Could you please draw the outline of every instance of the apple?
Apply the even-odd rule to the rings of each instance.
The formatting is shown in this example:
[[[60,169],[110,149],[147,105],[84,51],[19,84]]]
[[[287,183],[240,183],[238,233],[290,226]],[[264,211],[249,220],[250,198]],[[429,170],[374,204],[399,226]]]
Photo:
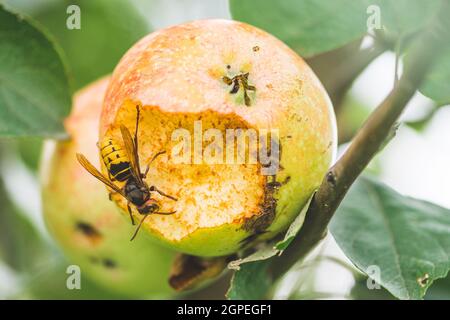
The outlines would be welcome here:
[[[170,27],[150,34],[139,41],[124,55],[115,69],[105,95],[100,122],[100,141],[112,139],[123,146],[122,125],[135,134],[138,109],[140,113],[137,141],[140,168],[142,172],[150,165],[144,182],[177,199],[172,199],[153,191],[151,199],[159,204],[159,212],[175,212],[171,215],[153,214],[143,215],[131,204],[134,220],[140,221],[145,217],[138,239],[149,237],[168,247],[186,253],[199,256],[225,256],[272,238],[286,230],[319,185],[334,158],[336,150],[336,129],[335,116],[329,97],[320,82],[304,60],[283,43],[268,33],[247,24],[225,20],[201,20]],[[127,200],[117,194],[111,197],[127,217]],[[166,152],[153,160],[154,156],[161,152]],[[103,164],[103,174],[109,174]]]
[[[45,221],[49,231],[68,257],[70,261],[80,267],[81,272],[101,286],[117,293],[132,297],[163,298],[171,296],[174,292],[168,284],[169,273],[175,253],[154,243],[143,236],[130,243],[130,238],[135,229],[118,211],[117,206],[109,200],[106,188],[86,171],[77,161],[75,156],[77,152],[83,153],[95,166],[100,164],[97,146],[99,121],[103,98],[110,78],[106,77],[87,86],[75,94],[72,112],[65,122],[66,130],[70,136],[70,140],[58,142],[47,141],[41,167],[43,208]]]

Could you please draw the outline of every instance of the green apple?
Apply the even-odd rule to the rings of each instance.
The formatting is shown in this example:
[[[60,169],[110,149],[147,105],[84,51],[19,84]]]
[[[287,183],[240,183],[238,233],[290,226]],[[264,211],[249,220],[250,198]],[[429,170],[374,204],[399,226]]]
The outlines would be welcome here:
[[[45,146],[44,159],[42,160],[43,202],[44,217],[49,231],[68,257],[70,261],[79,266],[82,273],[101,286],[117,293],[132,297],[163,298],[171,296],[175,291],[168,285],[169,271],[175,253],[154,243],[150,238],[141,237],[130,243],[130,238],[135,229],[128,220],[122,217],[116,205],[108,199],[108,193],[105,187],[85,170],[76,160],[76,153],[81,152],[95,164],[99,164],[98,150],[96,144],[98,137],[98,128],[102,102],[109,80],[109,76],[89,85],[75,95],[73,109],[65,124],[66,129],[70,136],[70,140],[59,142],[46,141]]]

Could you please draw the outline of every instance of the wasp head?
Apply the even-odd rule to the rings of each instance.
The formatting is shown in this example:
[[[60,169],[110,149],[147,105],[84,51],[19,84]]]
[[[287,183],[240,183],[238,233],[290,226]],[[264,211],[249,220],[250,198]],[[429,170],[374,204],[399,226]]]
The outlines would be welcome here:
[[[144,214],[150,214],[156,212],[160,209],[160,205],[158,203],[155,199],[149,198],[143,205],[138,208],[139,213]]]

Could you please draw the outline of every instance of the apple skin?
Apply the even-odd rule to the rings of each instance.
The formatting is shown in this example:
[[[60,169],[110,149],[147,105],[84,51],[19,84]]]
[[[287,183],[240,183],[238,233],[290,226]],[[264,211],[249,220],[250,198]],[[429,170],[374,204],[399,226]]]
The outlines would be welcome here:
[[[99,285],[114,292],[128,297],[167,298],[174,294],[168,283],[170,267],[175,253],[154,243],[149,239],[142,237],[130,243],[130,238],[134,230],[129,221],[121,216],[115,204],[108,199],[108,194],[104,185],[92,176],[77,162],[75,154],[79,152],[83,154],[95,165],[99,167],[99,159],[96,144],[98,136],[98,125],[103,98],[110,78],[106,77],[87,86],[75,95],[73,109],[65,124],[66,129],[70,136],[70,140],[61,142],[46,141],[44,154],[41,164],[43,211],[46,224],[50,233],[68,257],[71,262],[80,266],[81,272]]]
[[[256,129],[278,129],[281,148],[280,164],[282,168],[275,178],[280,182],[275,191],[268,188],[268,180],[264,180],[261,190],[274,199],[274,217],[257,238],[254,243],[272,238],[287,229],[320,184],[336,153],[337,139],[335,117],[331,102],[321,83],[303,59],[275,37],[257,28],[240,22],[224,20],[200,20],[167,28],[150,34],[139,41],[122,57],[113,74],[105,96],[100,123],[100,140],[113,135],[122,124],[133,130],[136,111],[134,102],[141,104],[143,110],[155,110],[167,116],[192,115],[212,112],[223,119],[234,117]],[[224,224],[197,228],[180,239],[175,239],[163,233],[157,223],[159,218],[155,216],[148,218],[141,229],[166,246],[190,254],[202,256],[220,256],[230,254],[242,249],[242,242],[252,236],[252,231],[244,229],[245,219]],[[250,107],[243,105],[223,82],[230,69],[236,72],[249,72],[249,82],[257,88]],[[141,144],[150,144],[157,133],[158,128],[144,132],[140,139]],[[184,181],[173,179],[163,185],[165,191],[177,192],[171,186],[183,185]],[[123,214],[128,215],[125,201],[119,197],[113,197]],[[177,208],[177,213],[173,219],[183,219],[183,208]],[[196,185],[184,185],[183,190],[193,189]],[[151,154],[140,154],[141,158],[148,158]],[[236,193],[235,198],[246,194]],[[144,118],[150,119],[149,113]]]

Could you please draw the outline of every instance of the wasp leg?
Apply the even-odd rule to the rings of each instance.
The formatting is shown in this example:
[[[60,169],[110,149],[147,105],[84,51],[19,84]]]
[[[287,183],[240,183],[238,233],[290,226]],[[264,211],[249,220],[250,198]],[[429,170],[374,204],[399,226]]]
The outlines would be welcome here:
[[[173,211],[169,212],[155,212],[152,214],[167,215],[171,215],[175,213],[176,213],[176,211]]]
[[[146,214],[141,220],[139,224],[131,238],[130,241],[133,241],[136,236],[137,236],[138,232],[139,231],[142,224],[146,218],[149,214]]]
[[[131,238],[130,241],[133,241],[137,235],[139,230],[140,230],[141,226],[146,218],[151,214],[146,214],[141,220],[139,224]],[[153,214],[170,215],[175,213],[177,211],[174,211],[170,212],[154,212]]]
[[[135,225],[134,219],[132,213],[130,203],[129,201],[127,204],[128,213],[129,213],[132,225]]]
[[[244,90],[244,100],[246,106],[248,106],[246,107],[251,106],[251,101],[249,96],[248,95],[247,90]]]
[[[256,87],[252,85],[247,85],[246,89],[250,91],[256,91]]]
[[[165,193],[158,189],[154,186],[151,186],[150,189],[150,191],[154,191],[158,193],[162,196],[166,197],[175,201],[179,200],[178,199]]]
[[[112,196],[118,193],[114,191],[109,191],[108,193],[108,197],[111,202],[112,200]]]
[[[154,155],[147,165],[146,169],[144,173],[143,175],[142,173],[142,178],[146,178],[147,175],[150,168],[151,163],[159,156],[166,153],[166,151],[164,150],[162,151],[161,151]]]

